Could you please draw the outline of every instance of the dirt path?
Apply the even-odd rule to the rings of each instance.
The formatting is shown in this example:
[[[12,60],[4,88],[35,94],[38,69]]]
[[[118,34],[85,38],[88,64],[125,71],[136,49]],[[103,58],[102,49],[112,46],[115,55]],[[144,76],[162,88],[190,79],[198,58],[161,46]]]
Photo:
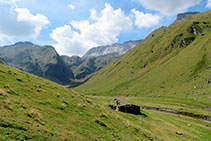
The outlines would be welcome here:
[[[142,106],[141,109],[148,110],[158,111],[160,112],[171,113],[185,116],[189,116],[190,117],[199,119],[211,122],[211,116],[196,114],[188,112],[182,111],[178,111],[173,109],[167,108],[160,108],[152,107]]]
[[[151,110],[155,111],[168,113],[180,115],[187,116],[194,118],[200,119],[208,122],[211,122],[211,116],[196,114],[188,112],[182,111],[176,111],[178,110],[162,107],[163,108],[151,107],[144,106],[138,105],[142,108],[141,109],[147,110]],[[110,96],[91,96],[89,97],[94,97],[98,98],[102,97],[103,98],[107,97],[109,98],[118,99],[120,101],[132,99],[136,99],[138,97],[126,97]],[[114,103],[114,101],[112,100],[110,101]]]
[[[150,107],[138,105],[142,108],[141,109],[147,110],[151,110],[155,111],[168,113],[180,115],[187,116],[194,118],[200,119],[206,121],[211,122],[211,116],[205,115],[196,114],[188,112],[182,111],[177,111],[177,110],[164,107],[160,108],[154,107]],[[138,97],[125,97],[109,96],[90,96],[93,97],[100,98],[100,97],[104,98],[106,97],[110,98],[117,99],[120,101],[132,99],[136,99]],[[110,101],[113,102],[113,101],[114,100]]]

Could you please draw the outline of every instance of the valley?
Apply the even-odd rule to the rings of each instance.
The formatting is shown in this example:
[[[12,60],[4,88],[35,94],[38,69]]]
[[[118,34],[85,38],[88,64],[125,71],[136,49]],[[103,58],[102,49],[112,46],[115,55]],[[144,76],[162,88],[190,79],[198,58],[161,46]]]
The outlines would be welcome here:
[[[145,116],[128,114],[114,111],[109,106],[113,98],[107,97],[92,97],[83,95],[57,84],[41,78],[25,73],[13,68],[4,65],[0,65],[0,100],[1,106],[0,111],[0,133],[1,131],[0,140],[51,140],[52,138],[56,140],[132,140],[136,139],[147,140],[160,140],[164,139],[169,140],[175,139],[182,140],[193,140],[197,139],[208,140],[210,137],[210,123],[190,117],[153,111],[143,110],[140,111],[145,114]],[[139,102],[143,105],[143,100],[139,99],[127,99],[127,102]],[[145,100],[146,104],[153,101]],[[183,135],[178,135],[179,132]]]
[[[163,26],[155,30],[143,40],[129,41],[122,44],[115,44],[93,48],[86,53],[83,57],[59,55],[53,46],[42,46],[36,45],[30,42],[19,42],[12,45],[1,47],[0,56],[0,140],[25,140],[44,141],[48,140],[69,141],[75,140],[90,141],[96,140],[131,141],[137,140],[144,141],[178,140],[185,141],[191,141],[195,140],[206,141],[211,139],[211,44],[211,10],[201,13],[194,13],[179,14],[178,19],[169,26]],[[112,109],[119,104],[133,104],[140,107],[140,113],[135,115],[126,111],[122,112],[118,109]],[[115,103],[116,99],[120,102]]]

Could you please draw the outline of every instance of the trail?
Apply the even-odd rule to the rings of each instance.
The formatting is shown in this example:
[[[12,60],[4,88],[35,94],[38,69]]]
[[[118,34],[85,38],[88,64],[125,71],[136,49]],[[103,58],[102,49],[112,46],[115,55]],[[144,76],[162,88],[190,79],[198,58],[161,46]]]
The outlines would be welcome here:
[[[187,116],[194,118],[200,119],[208,122],[211,122],[211,116],[205,115],[196,114],[184,111],[177,111],[177,110],[164,107],[161,108],[153,107],[144,106],[138,105],[142,108],[140,109],[147,110],[151,110],[155,111],[168,113],[180,115]],[[120,101],[132,99],[136,99],[138,97],[126,97],[110,96],[91,96],[89,97],[94,97],[98,98],[102,97],[103,98],[107,97],[115,99],[118,99]],[[113,100],[111,102],[115,103],[113,101]]]
[[[179,115],[188,116],[194,118],[200,119],[203,120],[210,122],[211,122],[211,116],[196,114],[188,112],[183,111],[179,111],[172,109],[163,107],[161,108],[153,107],[141,106],[141,109],[148,110],[150,110],[162,112],[175,114]]]

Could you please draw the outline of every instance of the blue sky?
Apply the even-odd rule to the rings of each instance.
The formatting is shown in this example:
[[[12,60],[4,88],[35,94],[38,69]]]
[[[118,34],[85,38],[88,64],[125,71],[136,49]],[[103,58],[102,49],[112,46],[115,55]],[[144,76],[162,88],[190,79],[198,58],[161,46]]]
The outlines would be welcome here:
[[[167,26],[174,22],[178,13],[190,11],[196,11],[201,12],[210,10],[211,6],[211,0],[0,0],[0,45],[12,44],[18,41],[29,41],[41,45],[53,45],[59,54],[64,55],[82,55],[89,49],[96,46],[100,46],[114,43],[116,42],[121,43],[130,40],[144,39],[147,35],[155,29],[161,26]]]

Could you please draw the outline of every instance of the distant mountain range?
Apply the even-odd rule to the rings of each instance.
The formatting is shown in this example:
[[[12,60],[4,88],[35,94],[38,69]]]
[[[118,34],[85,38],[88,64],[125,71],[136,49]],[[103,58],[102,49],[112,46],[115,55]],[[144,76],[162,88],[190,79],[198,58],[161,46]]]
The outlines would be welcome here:
[[[97,49],[89,51],[86,53],[85,57],[74,56],[70,57],[66,56],[60,56],[52,46],[42,46],[36,45],[30,42],[19,42],[12,45],[1,47],[0,54],[0,63],[7,63],[12,66],[26,72],[39,76],[64,85],[76,85],[81,83],[87,79],[95,72],[99,70],[112,61],[123,54],[136,45],[141,41],[129,41],[122,44],[115,44],[108,46],[101,47],[97,47]],[[110,50],[106,54],[106,50]],[[102,54],[102,49],[104,51]]]
[[[83,57],[75,56],[70,57],[66,56],[61,56],[63,60],[67,65],[68,67],[72,69],[73,73],[74,73],[75,79],[85,79],[89,78],[89,76],[95,72],[99,71],[103,67],[122,55],[135,46],[141,42],[141,40],[136,40],[138,41],[128,41],[124,43],[120,44],[115,43],[115,44],[105,46],[101,46],[90,49]]]
[[[122,44],[115,43],[115,44],[104,46],[95,47],[89,50],[83,57],[84,58],[92,57],[105,56],[114,56],[118,57],[124,54],[129,50],[134,47],[142,41],[143,40],[137,40],[133,41],[129,41],[125,42]]]

